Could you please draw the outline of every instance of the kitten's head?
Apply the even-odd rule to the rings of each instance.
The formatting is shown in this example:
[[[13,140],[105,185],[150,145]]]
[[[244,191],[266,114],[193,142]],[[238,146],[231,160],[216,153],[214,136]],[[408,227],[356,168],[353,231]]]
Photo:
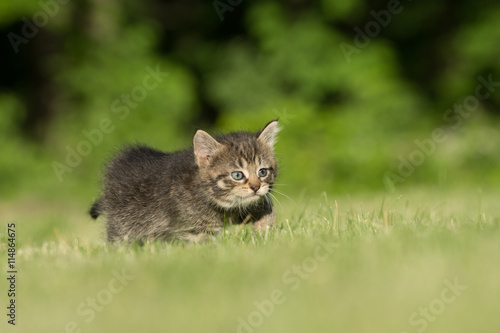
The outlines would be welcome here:
[[[256,133],[238,132],[220,136],[215,139],[202,130],[198,130],[193,138],[195,156],[199,171],[200,180],[208,192],[208,197],[221,208],[242,208],[257,202],[268,194],[272,187],[277,174],[277,166],[274,156],[274,145],[277,139],[277,134],[280,129],[276,120],[267,124],[264,129]]]

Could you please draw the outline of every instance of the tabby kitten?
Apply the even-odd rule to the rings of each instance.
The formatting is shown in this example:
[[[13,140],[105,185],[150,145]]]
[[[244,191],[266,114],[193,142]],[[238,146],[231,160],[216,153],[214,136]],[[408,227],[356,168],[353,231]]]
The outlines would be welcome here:
[[[198,130],[193,137],[193,148],[173,153],[166,153],[144,146],[133,146],[123,149],[108,165],[104,181],[103,196],[94,203],[90,211],[91,217],[95,219],[101,214],[105,214],[107,218],[106,230],[108,241],[146,241],[158,239],[165,240],[180,239],[192,241],[200,241],[221,230],[225,224],[253,222],[255,230],[262,230],[272,225],[276,219],[269,195],[277,174],[277,165],[274,156],[274,146],[279,130],[278,121],[274,120],[267,124],[264,129],[256,133],[240,132],[231,133],[214,138],[204,131]]]

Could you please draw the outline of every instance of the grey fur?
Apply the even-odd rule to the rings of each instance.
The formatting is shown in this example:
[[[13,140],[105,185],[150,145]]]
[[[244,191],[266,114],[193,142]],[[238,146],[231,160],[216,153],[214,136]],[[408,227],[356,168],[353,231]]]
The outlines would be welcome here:
[[[102,197],[93,204],[89,213],[95,220],[101,213],[107,216],[106,230],[108,241],[126,240],[131,241],[166,240],[179,239],[198,241],[206,239],[210,234],[219,232],[225,224],[240,223],[249,219],[254,222],[254,229],[261,230],[274,224],[275,216],[269,194],[277,174],[277,166],[273,151],[279,127],[276,120],[267,124],[265,128],[257,133],[239,132],[232,133],[213,138],[204,131],[198,130],[193,138],[194,148],[173,153],[166,153],[144,146],[132,146],[124,148],[108,165],[104,181]],[[233,171],[242,171],[246,177],[238,181],[231,177]],[[266,169],[268,174],[264,177],[257,176],[260,169]]]

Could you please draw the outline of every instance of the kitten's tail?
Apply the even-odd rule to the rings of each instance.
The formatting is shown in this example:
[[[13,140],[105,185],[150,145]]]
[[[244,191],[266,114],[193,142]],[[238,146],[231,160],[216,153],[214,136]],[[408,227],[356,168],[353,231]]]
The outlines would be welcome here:
[[[99,199],[94,202],[89,211],[90,216],[94,219],[97,219],[98,217],[101,213],[101,206],[102,204],[101,199]]]

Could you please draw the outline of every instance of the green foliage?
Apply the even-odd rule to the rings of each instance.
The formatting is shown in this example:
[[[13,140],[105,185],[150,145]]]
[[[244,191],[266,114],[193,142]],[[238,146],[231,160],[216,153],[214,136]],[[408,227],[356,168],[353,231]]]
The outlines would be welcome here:
[[[0,173],[4,196],[52,193],[89,198],[97,194],[95,189],[103,163],[117,148],[127,143],[142,142],[166,150],[189,147],[194,129],[201,127],[214,131],[257,130],[270,120],[280,117],[283,128],[277,150],[281,167],[280,183],[287,184],[286,192],[293,194],[303,190],[337,192],[391,189],[385,179],[388,172],[400,177],[401,159],[407,159],[420,149],[414,142],[429,139],[436,128],[444,128],[447,140],[439,143],[409,175],[392,181],[396,190],[419,184],[443,186],[467,185],[496,186],[500,180],[499,161],[495,148],[500,142],[497,126],[500,92],[494,91],[467,117],[462,117],[460,126],[452,129],[445,118],[448,111],[474,93],[480,76],[500,81],[497,39],[500,9],[493,1],[479,7],[470,0],[456,4],[444,0],[402,4],[402,11],[390,16],[390,23],[364,45],[356,44],[358,28],[364,32],[368,22],[377,22],[373,15],[387,8],[388,3],[360,1],[323,1],[305,4],[260,1],[242,4],[225,13],[221,23],[213,7],[203,4],[196,10],[172,9],[154,12],[160,2],[152,0],[144,4],[128,1],[121,3],[70,3],[60,6],[58,12],[11,60],[17,69],[32,63],[30,56],[37,59],[38,75],[45,76],[46,86],[30,87],[31,77],[6,89],[0,86],[0,126],[1,152]],[[60,179],[53,168],[53,162],[65,164],[69,149],[76,150],[81,142],[90,140],[82,133],[100,129],[103,119],[109,119],[111,128],[81,161]],[[12,24],[23,25],[22,17],[31,18],[43,9],[40,4],[19,3],[2,12],[4,28],[20,33]],[[170,73],[139,101],[130,98],[144,90],[144,80],[151,72],[147,69]],[[43,96],[45,91],[52,91],[45,119],[35,117],[39,110],[33,106],[33,96]],[[43,141],[29,141],[32,128],[44,128]],[[53,42],[49,53],[38,45],[47,36]],[[444,14],[454,18],[446,25],[436,24]],[[340,45],[349,45],[358,50],[347,56]],[[32,96],[28,91],[40,88]],[[28,122],[39,122],[29,128]],[[17,71],[7,75],[18,77]]]

